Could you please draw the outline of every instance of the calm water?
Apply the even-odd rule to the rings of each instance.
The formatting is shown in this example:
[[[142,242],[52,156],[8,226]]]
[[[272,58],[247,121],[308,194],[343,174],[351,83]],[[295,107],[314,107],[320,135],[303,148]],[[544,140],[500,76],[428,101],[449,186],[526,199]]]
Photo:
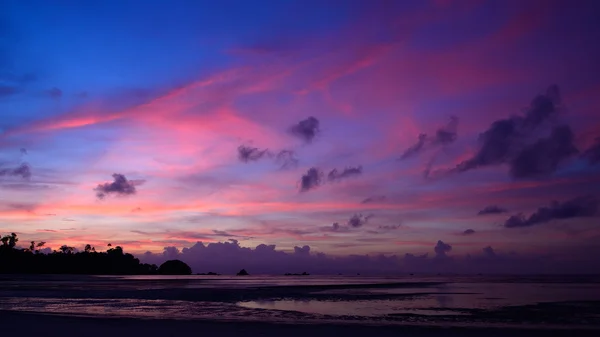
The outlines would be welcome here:
[[[420,319],[424,321],[449,320],[469,322],[479,310],[485,312],[538,304],[562,302],[600,302],[600,283],[598,277],[505,277],[471,276],[372,277],[280,277],[256,277],[188,276],[165,277],[153,276],[112,277],[22,276],[10,277],[0,277],[0,309],[81,315],[151,318],[251,320],[272,321],[303,319],[321,321],[352,320],[367,321],[375,319],[387,321]],[[581,322],[591,322],[600,317],[594,309]],[[558,308],[568,313],[578,309],[566,309],[562,306]],[[556,307],[543,307],[543,310],[557,310]],[[538,320],[539,308],[532,317]],[[564,317],[569,316],[564,313],[557,313]]]

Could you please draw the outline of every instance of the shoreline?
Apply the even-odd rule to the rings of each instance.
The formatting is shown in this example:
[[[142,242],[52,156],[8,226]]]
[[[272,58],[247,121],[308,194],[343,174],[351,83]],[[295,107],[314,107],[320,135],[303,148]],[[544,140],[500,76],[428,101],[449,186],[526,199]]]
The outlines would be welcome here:
[[[249,336],[261,336],[312,337],[344,335],[350,337],[376,333],[378,337],[397,336],[401,334],[407,337],[414,336],[427,337],[446,336],[480,336],[484,335],[492,337],[508,336],[512,337],[529,336],[548,336],[549,328],[471,326],[467,327],[451,326],[389,325],[358,324],[354,323],[329,323],[286,322],[235,321],[215,320],[184,320],[139,318],[72,316],[48,313],[8,311],[0,310],[0,321],[3,327],[3,334],[22,334],[25,330],[28,334],[63,337],[66,331],[82,333],[89,337],[123,336],[142,335],[146,337],[178,335],[184,333],[218,333],[220,337],[231,337],[243,334]],[[572,336],[575,331],[578,336],[597,336],[599,330],[593,327],[589,329],[552,329],[552,336]]]

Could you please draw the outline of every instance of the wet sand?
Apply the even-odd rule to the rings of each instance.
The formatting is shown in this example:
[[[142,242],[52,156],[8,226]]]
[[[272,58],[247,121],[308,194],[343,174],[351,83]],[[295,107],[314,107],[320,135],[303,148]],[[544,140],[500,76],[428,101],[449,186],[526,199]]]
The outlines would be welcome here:
[[[390,279],[356,281],[352,278],[348,284],[325,284],[330,279],[245,278],[133,279],[108,277],[54,276],[39,275],[31,276],[14,275],[0,277],[0,333],[17,332],[45,336],[79,333],[89,336],[116,336],[125,335],[166,336],[186,334],[215,333],[225,337],[243,334],[250,336],[356,336],[373,333],[384,336],[519,336],[538,336],[597,335],[600,330],[600,300],[591,296],[598,289],[595,282],[512,283],[487,281],[478,283],[447,283],[428,280],[419,282]],[[497,303],[502,298],[492,297],[484,289],[497,289],[508,291],[504,304],[491,307],[479,307],[459,300],[472,298]],[[520,304],[524,290],[537,292],[545,302],[530,300]],[[557,296],[561,291],[578,295],[569,301]],[[576,300],[582,293],[585,300]],[[356,308],[367,311],[356,312]]]
[[[459,328],[403,326],[389,326],[342,324],[302,324],[302,322],[283,324],[255,322],[231,322],[200,320],[173,320],[114,318],[99,318],[79,317],[0,311],[0,321],[3,335],[12,336],[20,335],[58,337],[80,335],[88,337],[127,336],[161,337],[189,335],[194,336],[205,336],[212,335],[222,337],[257,336],[272,337],[313,337],[328,336],[363,337],[368,335],[380,337],[394,336],[413,337],[411,336],[428,337],[478,336],[495,337],[507,336],[514,337],[525,336],[529,337],[542,336],[574,336],[574,330],[524,329],[500,328]],[[577,337],[598,336],[598,330],[576,330]]]

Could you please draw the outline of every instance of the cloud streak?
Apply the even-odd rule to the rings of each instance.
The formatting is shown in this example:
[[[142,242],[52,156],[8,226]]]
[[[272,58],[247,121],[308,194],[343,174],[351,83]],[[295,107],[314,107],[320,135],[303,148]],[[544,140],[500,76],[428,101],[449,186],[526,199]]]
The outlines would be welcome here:
[[[500,207],[496,205],[491,205],[487,206],[476,214],[478,215],[483,215],[498,214],[505,213],[508,211],[504,208]]]
[[[31,169],[29,165],[24,163],[15,168],[1,168],[0,166],[0,176],[15,176],[20,177],[24,179],[27,179],[31,177]]]
[[[513,215],[506,220],[503,227],[510,228],[515,228],[528,227],[549,222],[556,219],[569,219],[583,217],[591,217],[597,215],[598,211],[598,201],[596,197],[592,196],[581,196],[562,202],[555,201],[546,207],[541,207],[535,212],[528,217],[526,217],[522,214]]]
[[[419,134],[417,142],[405,150],[399,159],[404,160],[413,157],[431,147],[448,145],[454,142],[457,138],[458,118],[455,116],[451,116],[447,125],[436,130],[435,134],[431,137],[424,133]]]
[[[242,145],[237,148],[238,154],[238,159],[244,163],[248,163],[253,161],[257,161],[264,157],[264,156],[268,154],[268,149],[261,150],[255,147],[245,146],[247,145]]]
[[[355,176],[361,175],[363,170],[361,165],[356,167],[347,167],[342,171],[341,172],[336,169],[331,170],[328,174],[328,180],[331,182],[339,181],[343,179]]]

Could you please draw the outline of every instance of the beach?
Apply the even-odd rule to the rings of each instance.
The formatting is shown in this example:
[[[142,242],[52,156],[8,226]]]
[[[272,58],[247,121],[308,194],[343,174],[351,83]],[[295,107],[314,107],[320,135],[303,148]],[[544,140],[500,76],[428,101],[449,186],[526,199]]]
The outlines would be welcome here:
[[[487,334],[492,336],[547,335],[564,335],[577,331],[579,335],[596,334],[600,331],[600,293],[596,277],[358,277],[289,277],[267,276],[236,277],[224,276],[133,276],[5,275],[0,278],[0,320],[7,331],[24,331],[43,336],[64,334],[65,326],[71,331],[85,331],[88,336],[129,335],[165,336],[200,331],[218,332],[222,336],[237,336],[242,333],[254,336],[319,336],[344,334],[351,336],[375,332],[383,336],[402,334],[406,336],[458,336]]]
[[[573,330],[526,329],[477,327],[462,328],[458,327],[368,325],[344,324],[304,324],[300,321],[294,323],[232,322],[201,320],[171,320],[120,318],[96,318],[8,312],[0,312],[0,322],[3,334],[10,335],[28,334],[34,336],[63,337],[67,335],[81,334],[89,337],[124,336],[161,336],[200,335],[215,334],[222,337],[245,336],[285,337],[358,336],[373,335],[378,337],[395,336],[412,336],[429,337],[442,336],[446,337],[459,336],[485,336],[494,337],[509,336],[513,337],[526,336],[573,336]],[[577,330],[577,336],[597,336],[598,330]]]

